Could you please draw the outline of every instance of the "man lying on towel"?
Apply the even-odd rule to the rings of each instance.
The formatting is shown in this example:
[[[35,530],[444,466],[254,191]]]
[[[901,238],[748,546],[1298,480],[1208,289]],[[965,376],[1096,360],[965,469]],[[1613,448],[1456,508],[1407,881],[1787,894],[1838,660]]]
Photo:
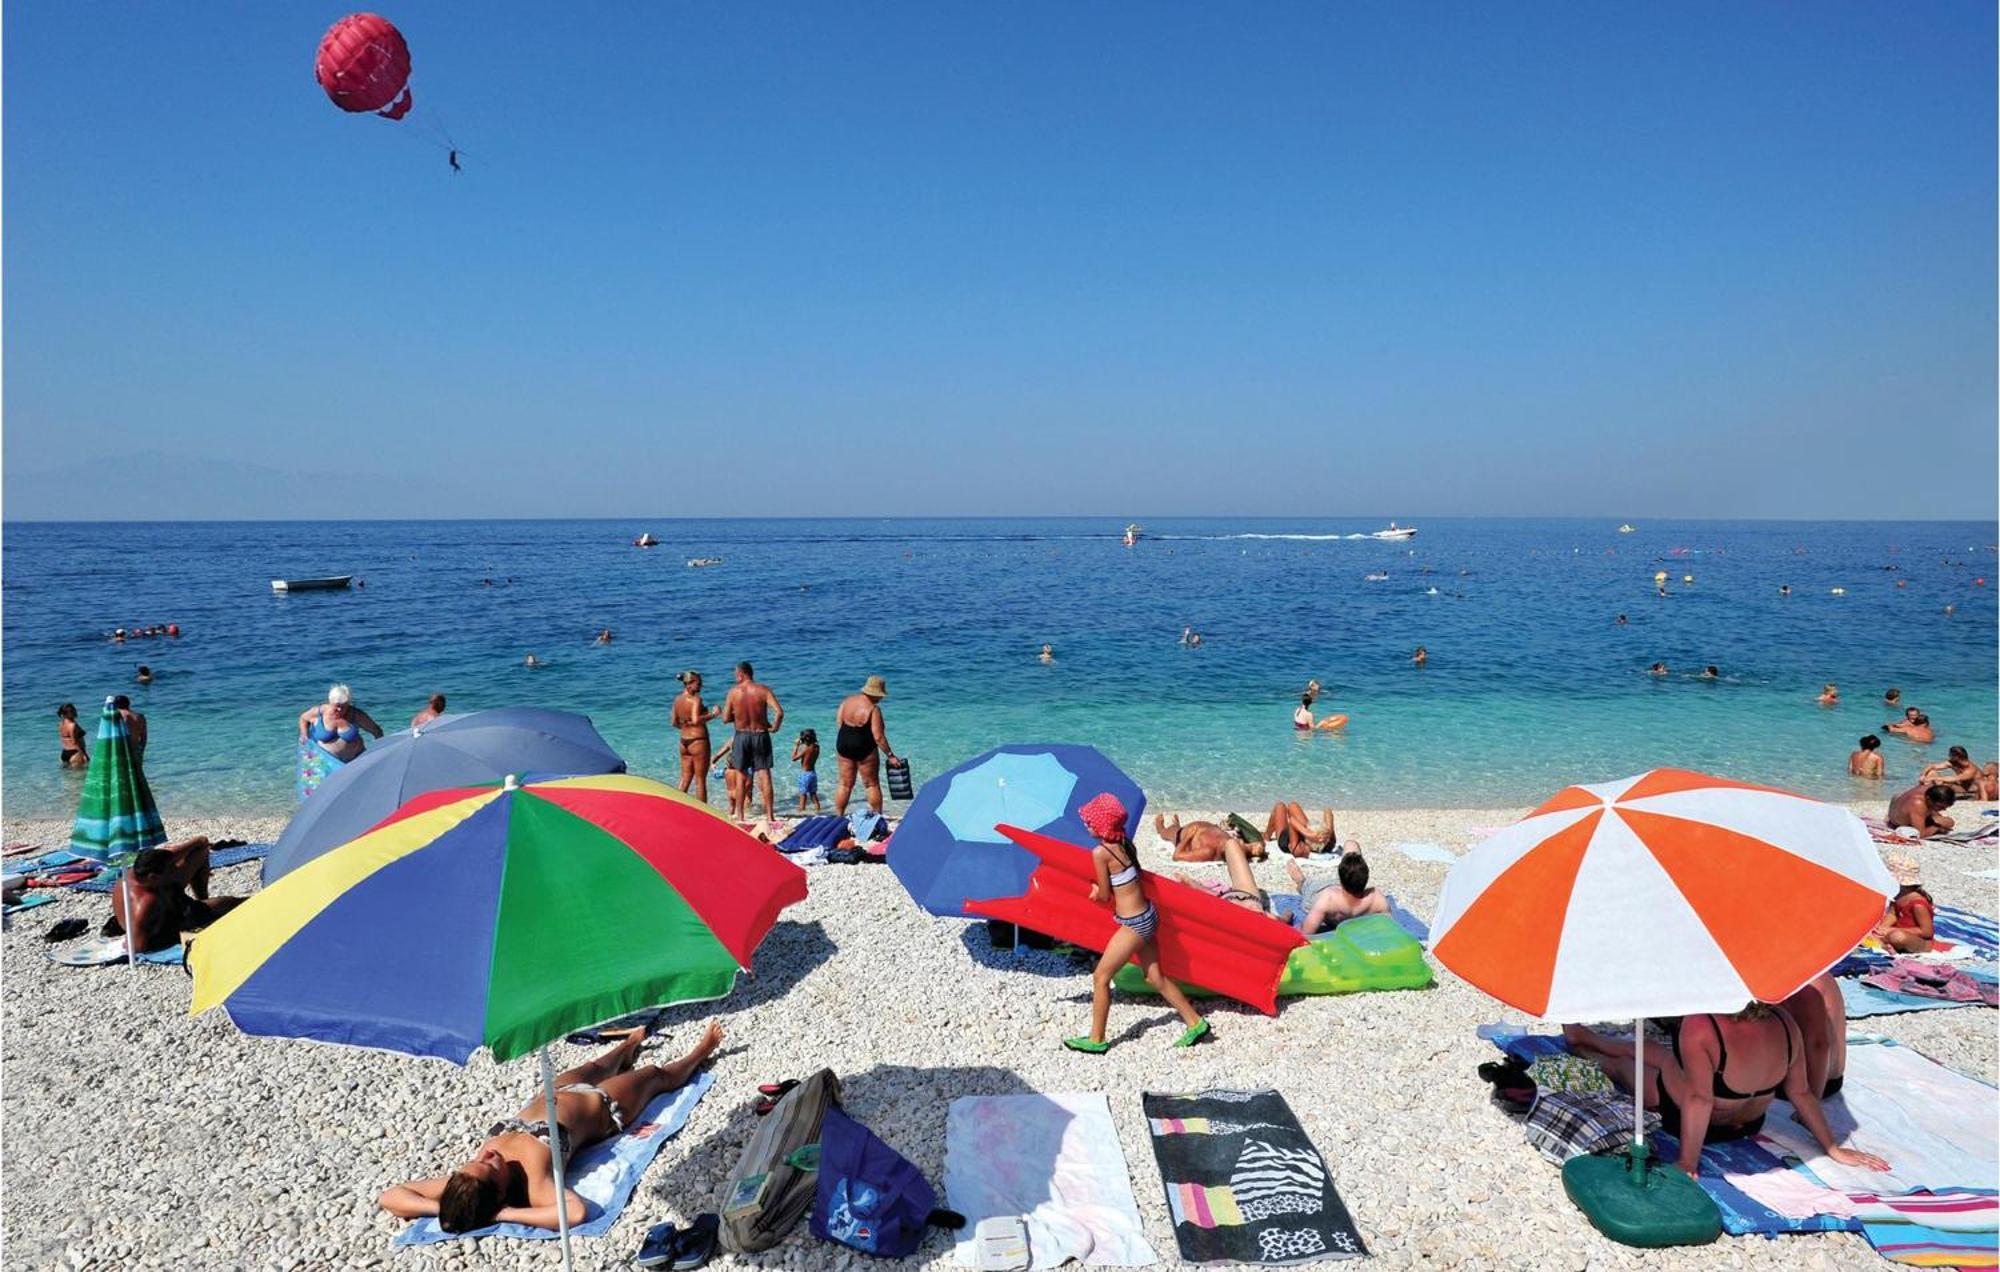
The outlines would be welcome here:
[[[1340,861],[1337,884],[1334,880],[1309,881],[1295,862],[1287,862],[1288,877],[1301,894],[1302,919],[1300,930],[1309,936],[1365,914],[1389,913],[1387,899],[1380,891],[1369,886],[1369,867],[1359,852],[1347,852]],[[1229,886],[1219,888],[1176,871],[1178,881],[1217,892],[1224,900],[1259,913],[1275,916],[1269,894],[1258,885],[1244,846],[1232,838],[1222,846],[1229,877]]]
[[[209,897],[211,843],[205,836],[140,852],[125,875],[113,886],[110,914],[101,930],[104,937],[125,935],[124,919],[129,915],[134,930],[134,953],[152,953],[173,948],[181,942],[183,933],[204,927],[241,902],[241,897]]]
[[[414,1180],[388,1188],[379,1198],[380,1207],[403,1219],[436,1216],[440,1228],[449,1233],[469,1232],[503,1221],[555,1230],[559,1225],[549,1139],[552,1131],[545,1100],[538,1096],[511,1118],[494,1125],[476,1154],[446,1177]],[[723,1041],[721,1026],[711,1021],[699,1043],[686,1055],[666,1066],[633,1067],[646,1031],[637,1029],[615,1049],[557,1077],[555,1133],[560,1136],[566,1163],[585,1146],[617,1136],[660,1094],[681,1088]],[[586,1202],[572,1189],[563,1190],[568,1224],[581,1224],[587,1218]]]

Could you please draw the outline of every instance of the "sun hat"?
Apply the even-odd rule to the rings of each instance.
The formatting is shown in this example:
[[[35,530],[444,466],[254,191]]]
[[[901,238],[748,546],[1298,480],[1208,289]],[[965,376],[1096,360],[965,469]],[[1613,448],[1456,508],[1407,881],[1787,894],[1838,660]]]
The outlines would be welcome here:
[[[870,675],[859,692],[866,696],[879,700],[887,699],[886,683],[881,675]]]
[[[1913,886],[1920,882],[1920,868],[1916,860],[1904,853],[1894,853],[1887,856],[1884,864],[1895,881],[1901,886]]]
[[[1116,796],[1107,791],[1096,796],[1082,806],[1078,811],[1079,818],[1091,833],[1100,838],[1107,838],[1124,833],[1127,820],[1126,809]]]

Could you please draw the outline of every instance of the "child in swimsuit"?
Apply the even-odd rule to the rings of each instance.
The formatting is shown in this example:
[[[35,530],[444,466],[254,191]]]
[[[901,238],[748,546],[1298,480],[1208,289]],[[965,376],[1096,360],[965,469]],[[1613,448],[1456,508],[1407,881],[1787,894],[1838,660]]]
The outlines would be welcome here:
[[[824,811],[819,796],[816,766],[820,751],[815,729],[808,728],[801,731],[791,754],[791,759],[801,767],[797,782],[798,790],[798,812],[805,814],[810,799],[813,813]]]
[[[1210,1028],[1177,985],[1160,972],[1155,934],[1159,918],[1156,904],[1145,894],[1135,846],[1126,831],[1127,813],[1120,801],[1108,792],[1094,797],[1079,810],[1079,818],[1099,842],[1091,853],[1097,877],[1089,897],[1094,904],[1110,904],[1117,927],[1093,973],[1092,1028],[1088,1036],[1063,1040],[1066,1048],[1088,1054],[1102,1054],[1110,1048],[1106,1039],[1111,979],[1122,965],[1137,960],[1149,984],[1178,1012],[1187,1027],[1174,1046],[1190,1046],[1210,1035]]]

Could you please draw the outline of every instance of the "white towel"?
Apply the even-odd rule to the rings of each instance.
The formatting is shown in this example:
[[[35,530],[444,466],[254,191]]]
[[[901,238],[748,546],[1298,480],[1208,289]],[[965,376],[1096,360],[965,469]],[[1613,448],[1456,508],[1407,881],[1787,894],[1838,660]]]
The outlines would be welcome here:
[[[1405,856],[1414,860],[1451,864],[1459,860],[1457,856],[1444,847],[1433,842],[1407,842],[1394,845],[1395,849]]]
[[[1838,1165],[1825,1156],[1805,1128],[1793,1120],[1792,1105],[1774,1100],[1758,1142],[1798,1158],[1822,1181],[1838,1191],[1886,1194],[1923,1190],[2000,1188],[2000,1091],[1933,1062],[1910,1048],[1884,1043],[1850,1044],[1842,1092],[1823,1106],[1837,1144],[1877,1154],[1891,1165],[1887,1173]]]
[[[1051,1269],[1073,1259],[1095,1266],[1141,1267],[1159,1262],[1146,1238],[1133,1196],[1130,1176],[1104,1094],[1049,1094],[960,1098],[948,1110],[945,1186],[948,1206],[968,1219],[954,1253],[959,1265],[976,1266],[974,1230],[981,1220],[1002,1215],[1023,1216],[1027,1225],[1033,1270]]]

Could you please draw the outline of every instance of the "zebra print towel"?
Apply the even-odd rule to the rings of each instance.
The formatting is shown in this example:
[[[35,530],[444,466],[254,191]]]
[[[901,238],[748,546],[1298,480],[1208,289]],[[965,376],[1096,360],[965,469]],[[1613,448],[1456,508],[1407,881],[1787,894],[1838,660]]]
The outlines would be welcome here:
[[[1189,1262],[1233,1262],[1278,1266],[1368,1254],[1323,1161],[1278,1091],[1212,1090],[1188,1093],[1145,1093],[1143,1102],[1182,1257]]]

